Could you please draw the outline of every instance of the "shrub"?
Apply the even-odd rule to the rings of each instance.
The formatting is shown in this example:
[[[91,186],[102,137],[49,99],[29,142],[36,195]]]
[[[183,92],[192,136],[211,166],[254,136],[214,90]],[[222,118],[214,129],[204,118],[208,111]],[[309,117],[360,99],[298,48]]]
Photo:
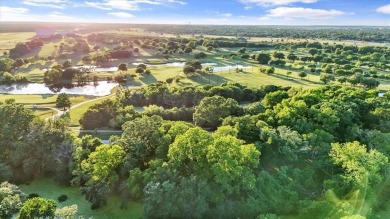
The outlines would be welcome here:
[[[57,199],[59,202],[63,202],[67,200],[68,198],[68,196],[66,195],[62,195],[57,198]]]
[[[30,193],[27,197],[27,199],[32,199],[33,198],[40,197],[40,195],[36,193]]]

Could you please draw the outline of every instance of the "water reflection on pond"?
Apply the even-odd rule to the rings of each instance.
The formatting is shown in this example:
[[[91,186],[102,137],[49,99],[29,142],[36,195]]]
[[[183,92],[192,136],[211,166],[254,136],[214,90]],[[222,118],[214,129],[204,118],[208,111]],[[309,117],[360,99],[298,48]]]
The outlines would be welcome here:
[[[45,84],[41,83],[30,83],[20,84],[4,85],[0,85],[0,93],[15,94],[44,94],[63,93],[77,95],[103,96],[109,95],[112,89],[118,85],[117,83],[103,81],[96,83],[92,82],[81,85],[73,84],[58,84],[49,86]]]

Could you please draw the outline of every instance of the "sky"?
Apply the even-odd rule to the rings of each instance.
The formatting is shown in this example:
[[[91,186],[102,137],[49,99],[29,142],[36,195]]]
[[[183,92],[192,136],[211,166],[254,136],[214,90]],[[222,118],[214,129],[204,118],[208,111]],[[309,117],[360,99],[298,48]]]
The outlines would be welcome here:
[[[229,25],[346,25],[369,26],[390,26],[390,0],[94,0],[0,0],[0,21],[32,21],[55,22],[88,22],[111,23],[142,23],[165,24],[206,24]]]

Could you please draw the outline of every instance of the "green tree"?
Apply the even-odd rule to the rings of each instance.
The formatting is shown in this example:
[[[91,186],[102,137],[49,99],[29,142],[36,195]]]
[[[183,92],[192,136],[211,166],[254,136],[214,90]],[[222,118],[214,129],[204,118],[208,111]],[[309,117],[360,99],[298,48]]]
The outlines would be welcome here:
[[[63,62],[65,63],[62,64],[62,66],[64,69],[72,67],[72,63],[71,60],[67,60]]]
[[[57,209],[56,208],[55,214],[55,218],[64,219],[72,219],[76,218],[78,209],[77,205],[70,205],[72,206],[67,206]]]
[[[187,177],[180,177],[172,178],[169,180],[161,182],[150,182],[145,188],[145,193],[146,195],[144,203],[144,218],[204,218],[206,213],[209,209],[209,205],[207,198],[211,192],[210,186],[205,181],[193,176]]]
[[[294,61],[298,59],[300,57],[297,56],[293,53],[289,53],[287,57],[287,59],[292,60],[290,61]]]
[[[63,93],[62,93],[60,94],[59,94],[56,100],[56,107],[59,108],[63,108],[65,110],[66,107],[70,108],[71,104],[70,100],[67,94]]]
[[[203,179],[209,180],[217,184],[218,190],[224,194],[229,194],[233,193],[240,194],[241,189],[249,189],[254,187],[255,177],[252,170],[258,166],[260,153],[253,144],[245,145],[243,141],[231,136],[214,136],[197,127],[190,129],[182,135],[177,137],[173,144],[170,145],[168,154],[169,160],[169,164],[175,169],[186,175],[193,174]]]
[[[0,72],[9,72],[11,70],[13,62],[13,60],[9,58],[1,58],[0,61]]]
[[[19,219],[26,219],[43,218],[47,218],[54,219],[55,215],[55,212],[57,205],[55,201],[50,199],[45,199],[40,197],[36,197],[28,200],[24,203],[22,207],[18,216]]]
[[[81,162],[81,168],[82,174],[87,178],[85,185],[81,189],[83,194],[86,196],[87,200],[91,202],[93,207],[98,207],[106,203],[106,200],[108,195],[119,180],[119,176],[117,172],[118,167],[122,164],[125,153],[121,147],[117,145],[110,146],[108,145],[100,145],[102,146],[97,146],[95,151],[89,154],[88,158]]]
[[[344,171],[343,175],[343,179],[347,182],[349,182],[357,186],[364,186],[367,180],[373,183],[377,183],[381,182],[382,178],[380,171],[384,166],[388,164],[388,158],[384,155],[376,150],[372,150],[368,151],[365,145],[363,145],[356,141],[343,144],[337,143],[332,143],[332,148],[329,154],[334,164],[341,166]]]
[[[22,206],[25,198],[25,194],[20,190],[18,186],[11,184],[7,182],[2,182],[0,185],[0,218],[8,219],[12,218],[13,214],[17,213]]]
[[[259,54],[257,54],[255,58],[257,59],[255,60],[259,62],[259,64],[267,65],[270,60],[271,60],[271,56],[269,54],[261,53]]]
[[[242,109],[238,103],[238,102],[230,98],[226,99],[220,96],[214,96],[212,97],[205,97],[195,109],[195,112],[193,116],[193,119],[196,125],[203,127],[207,127],[210,128],[215,129],[222,123],[222,119],[228,116],[233,115],[238,115],[242,114]]]
[[[127,64],[123,63],[122,63],[118,66],[118,70],[123,71],[127,71]]]
[[[302,79],[307,76],[307,73],[303,71],[302,71],[298,73],[298,76]]]
[[[321,73],[320,76],[320,81],[324,82],[324,84],[326,84],[330,82],[330,81],[334,81],[335,79],[335,77],[331,74],[325,73]]]
[[[318,50],[313,48],[312,49],[308,49],[310,50],[308,51],[310,55],[314,56],[315,55],[318,53]]]
[[[343,76],[341,77],[340,77],[336,80],[341,84],[345,84],[347,82],[347,78]]]
[[[277,105],[275,104],[281,103],[283,99],[285,99],[289,97],[288,93],[285,91],[280,90],[278,91],[273,92],[266,94],[266,95],[263,100],[263,104],[268,107],[272,107]]]
[[[275,73],[275,68],[273,67],[269,67],[266,69],[266,73],[269,75]]]
[[[276,50],[273,55],[273,57],[280,60],[280,59],[284,59],[285,57],[284,53],[280,52],[276,52]]]

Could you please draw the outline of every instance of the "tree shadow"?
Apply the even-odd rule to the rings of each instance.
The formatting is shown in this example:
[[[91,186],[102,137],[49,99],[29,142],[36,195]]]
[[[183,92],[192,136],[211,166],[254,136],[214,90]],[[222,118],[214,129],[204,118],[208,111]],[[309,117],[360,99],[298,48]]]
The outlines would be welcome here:
[[[45,99],[50,98],[56,95],[54,94],[44,94],[40,95],[42,99]]]
[[[189,80],[190,80],[197,83],[202,84],[206,84],[219,85],[227,82],[232,80],[226,79],[226,78],[216,74],[213,74],[201,73],[190,77]]]
[[[271,74],[268,76],[272,76],[283,80],[290,81],[290,82],[302,85],[307,85],[299,80],[291,78],[287,78],[283,76],[276,74]]]
[[[130,80],[132,81],[128,81],[125,85],[126,87],[131,86],[142,86],[142,83],[138,81]]]
[[[143,74],[142,77],[139,78],[139,80],[146,84],[156,83],[157,81],[157,79],[151,74],[147,75],[149,74]]]

